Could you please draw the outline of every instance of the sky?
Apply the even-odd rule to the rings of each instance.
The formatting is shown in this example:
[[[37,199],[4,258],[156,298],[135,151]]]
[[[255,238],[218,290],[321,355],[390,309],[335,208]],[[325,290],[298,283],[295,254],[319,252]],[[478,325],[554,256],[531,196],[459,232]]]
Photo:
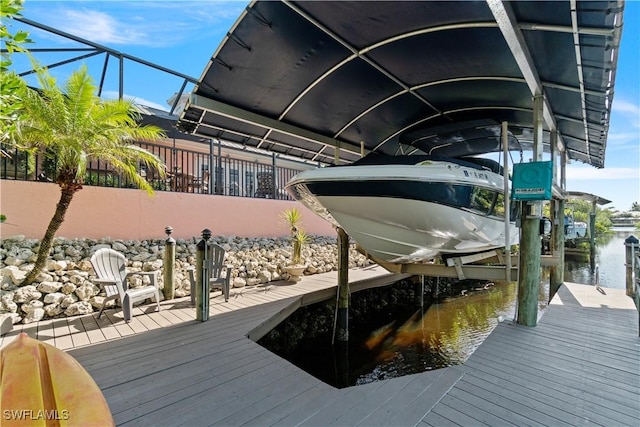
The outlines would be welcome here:
[[[112,1],[60,1],[26,0],[23,17],[83,38],[107,47],[198,79],[226,34],[233,26],[247,5],[248,1]],[[616,76],[604,168],[600,169],[574,161],[567,165],[567,190],[591,193],[613,201],[607,207],[628,211],[634,201],[640,203],[640,0],[626,1],[623,19],[624,23]],[[181,88],[183,79],[125,60],[124,96],[134,98],[138,103],[166,110],[170,108],[166,101]],[[34,43],[29,48],[78,47],[75,43],[41,31],[33,27],[15,22],[9,25],[11,33],[21,29],[28,31]],[[118,97],[116,61],[110,59],[103,97]],[[80,65],[76,62],[63,66],[52,68],[51,72],[61,84]],[[98,76],[104,65],[104,55],[83,60],[94,75]],[[50,64],[61,60],[60,53],[36,53],[39,62]],[[18,72],[30,69],[27,63],[16,58],[15,65]],[[186,92],[193,87],[188,84]],[[65,59],[72,57],[66,53]]]

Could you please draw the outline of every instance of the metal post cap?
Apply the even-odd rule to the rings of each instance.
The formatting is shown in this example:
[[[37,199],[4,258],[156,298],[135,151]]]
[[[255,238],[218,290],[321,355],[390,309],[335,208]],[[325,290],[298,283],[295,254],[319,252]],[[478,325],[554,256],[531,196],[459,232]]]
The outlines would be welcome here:
[[[640,241],[633,235],[631,235],[624,240],[625,244],[638,244]]]
[[[165,234],[166,232],[167,236],[170,236],[172,234],[173,230],[174,229],[170,226],[166,226],[168,227],[165,227]]]
[[[205,240],[209,240],[210,239],[212,234],[211,230],[207,229],[204,229],[201,234],[203,239]]]

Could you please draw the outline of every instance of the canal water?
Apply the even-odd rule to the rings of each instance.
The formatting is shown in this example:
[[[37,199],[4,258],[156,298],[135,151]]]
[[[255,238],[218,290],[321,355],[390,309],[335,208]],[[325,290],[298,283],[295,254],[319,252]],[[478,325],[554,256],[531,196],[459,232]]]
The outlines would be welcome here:
[[[322,381],[339,388],[370,383],[376,381],[462,364],[483,341],[499,322],[514,320],[517,296],[517,283],[456,282],[430,279],[424,287],[418,278],[387,287],[362,291],[352,295],[349,345],[341,347],[331,345],[334,301],[316,304],[299,310],[262,339],[259,343]],[[597,240],[596,259],[601,287],[625,289],[624,239],[633,233],[633,229],[624,229]],[[565,281],[584,284],[595,284],[595,273],[591,271],[588,257],[569,257],[565,265]],[[548,302],[548,272],[543,272],[539,296],[539,315],[543,314]]]
[[[613,228],[613,233],[596,238],[596,245],[595,264],[597,267],[598,274],[591,269],[588,257],[583,255],[567,256],[565,263],[565,281],[575,283],[595,285],[596,278],[598,275],[600,286],[608,288],[625,289],[625,253],[624,240],[631,235],[640,236],[640,233],[632,227]]]

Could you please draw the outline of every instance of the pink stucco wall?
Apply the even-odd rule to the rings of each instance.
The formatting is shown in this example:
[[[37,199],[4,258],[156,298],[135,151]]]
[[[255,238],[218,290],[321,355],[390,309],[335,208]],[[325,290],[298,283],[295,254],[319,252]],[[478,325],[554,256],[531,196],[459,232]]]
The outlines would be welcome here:
[[[156,238],[165,238],[164,230],[167,225],[173,227],[175,238],[199,237],[203,229],[209,228],[214,235],[234,235],[244,237],[267,236],[274,237],[286,235],[289,231],[280,216],[283,211],[294,206],[301,210],[303,217],[302,227],[311,234],[334,236],[335,232],[330,224],[317,216],[297,202],[236,197],[164,192],[157,192],[151,197],[141,190],[108,188],[85,186],[73,199],[57,236],[68,238],[99,238],[109,237],[113,239],[136,240]],[[55,209],[60,194],[58,185],[47,183],[0,180],[0,213],[7,215],[6,223],[0,224],[0,239],[22,234],[28,238],[42,238]]]

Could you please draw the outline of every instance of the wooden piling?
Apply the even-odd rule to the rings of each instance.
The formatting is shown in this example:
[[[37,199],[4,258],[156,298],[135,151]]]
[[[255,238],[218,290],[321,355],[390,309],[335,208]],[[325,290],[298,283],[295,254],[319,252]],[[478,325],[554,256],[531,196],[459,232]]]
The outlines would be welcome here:
[[[558,257],[560,261],[559,265],[550,266],[549,291],[549,303],[551,301],[564,282],[564,249],[565,245],[564,218],[565,202],[563,198],[552,198],[550,205],[550,218],[552,226],[550,241],[550,248],[552,255]],[[550,133],[550,147],[551,157],[553,164],[553,184],[559,183],[560,188],[564,189],[564,179],[566,164],[563,160],[565,158],[563,150],[560,147],[558,130],[555,130]],[[557,176],[557,166],[560,158],[560,176]]]
[[[176,241],[171,236],[173,230],[171,226],[166,226],[165,231],[168,237],[165,241],[163,284],[163,292],[165,300],[170,300],[175,298],[175,284],[174,280],[175,262],[175,257]]]
[[[597,205],[595,199],[592,203],[592,210],[589,217],[589,226],[590,240],[589,238],[590,246],[590,267],[592,272],[596,271],[595,270],[595,249],[596,243],[595,245],[596,226],[595,228],[596,220],[596,213]]]
[[[558,256],[561,261],[560,265],[550,267],[550,282],[549,301],[551,301],[553,297],[564,282],[564,247],[565,243],[564,236],[564,217],[565,201],[562,199],[553,199],[551,203],[551,220],[552,224],[551,241],[551,248],[553,256]]]
[[[633,235],[628,236],[624,241],[625,247],[626,287],[626,295],[631,297],[635,297],[636,293],[635,285],[634,280],[634,268],[638,268],[635,264],[634,259],[635,254],[639,249],[639,240]]]
[[[540,226],[542,201],[529,201],[522,204],[522,217],[519,265],[517,323],[522,325],[531,326],[537,326],[538,295],[540,283],[541,250]],[[533,158],[536,162],[542,161],[543,149],[543,113],[544,95],[536,94],[533,99],[534,129]]]
[[[536,326],[537,322],[538,296],[540,277],[540,262],[541,242],[539,233],[540,215],[528,211],[532,208],[535,210],[539,209],[533,206],[539,205],[539,202],[529,202],[523,204],[522,223],[522,235],[520,243],[520,258],[519,262],[520,274],[520,279],[518,285],[518,302],[517,323],[522,325],[531,326]]]
[[[349,338],[349,328],[348,324],[349,306],[349,293],[348,272],[349,238],[345,231],[341,228],[337,226],[338,242],[338,290],[337,313],[337,324],[335,334],[336,341],[341,342],[347,342]]]
[[[208,241],[211,236],[211,230],[205,229],[202,233],[202,238],[196,246],[196,302],[196,320],[205,322],[209,317],[209,275],[207,258],[211,256],[207,253],[208,245]]]

